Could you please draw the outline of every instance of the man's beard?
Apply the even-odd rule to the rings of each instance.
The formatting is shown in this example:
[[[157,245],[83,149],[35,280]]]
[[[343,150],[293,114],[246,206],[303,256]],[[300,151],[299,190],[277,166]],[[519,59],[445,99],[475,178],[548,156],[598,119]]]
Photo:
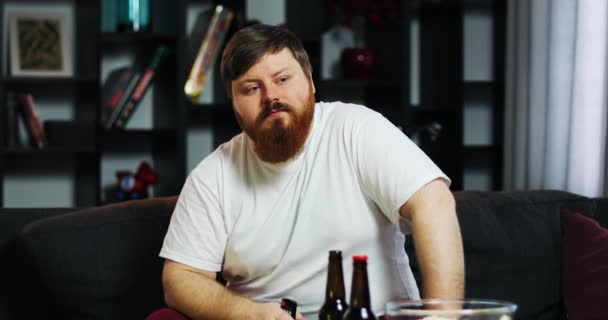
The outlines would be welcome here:
[[[302,151],[309,132],[314,114],[314,103],[315,105],[314,93],[310,90],[309,97],[301,112],[297,112],[294,107],[288,104],[277,102],[265,105],[263,110],[257,118],[253,126],[246,127],[239,115],[235,113],[238,122],[241,127],[254,143],[254,150],[259,157],[266,162],[275,163],[284,162],[296,156]],[[263,127],[265,121],[271,114],[273,110],[280,110],[287,113],[289,120],[288,125],[283,125],[283,119],[279,118],[273,119],[269,126]]]

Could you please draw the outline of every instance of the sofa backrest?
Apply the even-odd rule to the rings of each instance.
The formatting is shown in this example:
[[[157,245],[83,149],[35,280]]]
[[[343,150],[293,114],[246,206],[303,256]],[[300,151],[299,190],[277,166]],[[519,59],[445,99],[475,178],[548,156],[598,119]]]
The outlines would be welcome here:
[[[594,210],[594,202],[590,199],[569,193],[557,191],[497,192],[474,192],[468,191],[455,193],[458,217],[460,224],[464,247],[466,275],[465,290],[466,297],[506,300],[518,303],[517,320],[525,320],[560,319],[562,304],[560,283],[561,247],[561,235],[560,212],[563,207],[591,216]],[[416,262],[413,242],[409,241],[406,246],[415,275],[419,279],[419,270]]]
[[[26,227],[21,234],[22,247],[29,267],[28,273],[37,282],[41,301],[49,301],[48,305],[35,306],[44,309],[45,319],[144,319],[151,311],[164,305],[161,281],[161,273],[163,262],[158,255],[176,201],[176,197],[168,197],[133,201],[94,208],[36,221]]]
[[[606,198],[599,198],[597,199],[593,199],[596,201],[594,201],[596,206],[594,214],[594,218],[599,222],[599,224],[605,228],[608,228],[608,199]]]
[[[28,276],[37,286],[34,291],[38,300],[36,307],[47,318],[96,319],[142,319],[152,311],[164,306],[161,281],[162,261],[158,256],[177,197],[132,201],[79,211],[37,221],[28,225],[22,232],[20,246],[25,256]],[[473,298],[500,299],[516,302],[519,306],[517,320],[559,319],[561,310],[560,277],[560,210],[564,207],[593,217],[597,210],[597,201],[565,192],[551,191],[507,192],[467,192],[455,192],[458,214],[465,248],[466,272],[466,296]],[[410,240],[406,244],[414,274],[420,279],[413,244]]]

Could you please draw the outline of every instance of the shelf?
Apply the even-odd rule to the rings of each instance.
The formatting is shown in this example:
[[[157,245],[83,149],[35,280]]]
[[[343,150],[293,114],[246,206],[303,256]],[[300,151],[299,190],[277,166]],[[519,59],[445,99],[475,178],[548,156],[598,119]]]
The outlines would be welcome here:
[[[196,103],[188,102],[188,108],[190,113],[194,113],[199,112],[202,110],[232,110],[232,104],[228,102],[224,103],[199,103],[201,104]]]
[[[219,115],[228,115],[233,117],[233,109],[231,103],[223,103],[201,104],[196,104],[188,103],[188,122],[192,124],[198,124],[208,122],[215,117]]]
[[[139,151],[176,152],[177,131],[174,129],[134,129],[128,130],[117,129],[107,130],[101,131],[101,142],[103,151],[118,151],[122,152]]]
[[[93,146],[87,147],[51,147],[53,146],[39,149],[31,147],[25,147],[3,148],[0,149],[0,154],[4,156],[40,156],[47,155],[51,156],[56,155],[62,155],[85,154],[95,154],[96,152]]]
[[[423,1],[412,2],[411,6],[412,12],[419,15],[432,16],[452,15],[460,13],[462,5],[460,1],[444,0],[421,0]],[[470,2],[482,2],[480,1],[467,1]]]
[[[484,154],[492,154],[498,151],[498,147],[494,145],[463,145],[463,149],[464,153],[468,156],[472,156]]]
[[[109,32],[105,32],[100,35],[103,45],[126,45],[131,46],[135,44],[160,44],[158,43],[175,44],[177,41],[177,37],[170,34],[150,32],[115,32],[117,33]]]
[[[428,106],[414,105],[410,105],[410,107],[406,108],[407,113],[408,112],[415,113],[457,113],[462,111],[461,109],[456,107],[450,106]]]
[[[333,79],[329,80],[320,80],[319,84],[322,88],[323,86],[328,87],[390,87],[399,88],[403,85],[401,81],[397,80],[371,79],[364,80],[354,79]]]
[[[491,80],[463,80],[463,85],[466,87],[491,87],[497,84],[495,81]]]
[[[97,79],[94,77],[75,77],[77,78],[69,77],[10,77],[2,80],[5,86],[10,87],[37,86],[51,86],[55,87],[64,86],[78,86],[82,85],[93,86],[97,86]]]
[[[207,114],[210,112],[233,112],[232,104],[228,103],[194,104],[190,103],[188,106],[188,114],[192,116],[203,115]]]
[[[464,0],[463,2],[463,6],[468,9],[484,9],[488,10],[493,9],[495,5],[494,0]]]

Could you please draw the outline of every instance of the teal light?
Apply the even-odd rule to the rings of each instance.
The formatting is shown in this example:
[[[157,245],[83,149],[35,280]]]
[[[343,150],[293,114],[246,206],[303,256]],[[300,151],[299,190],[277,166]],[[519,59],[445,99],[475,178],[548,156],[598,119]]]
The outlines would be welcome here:
[[[123,9],[118,11],[122,13],[119,24],[120,29],[126,31],[135,31],[133,32],[142,31],[148,29],[150,25],[150,0],[116,0],[120,2],[119,6]]]

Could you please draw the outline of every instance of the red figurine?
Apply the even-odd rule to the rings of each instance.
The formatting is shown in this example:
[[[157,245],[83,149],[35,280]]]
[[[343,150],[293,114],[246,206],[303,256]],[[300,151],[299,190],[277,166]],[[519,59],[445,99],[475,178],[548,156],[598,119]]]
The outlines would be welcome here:
[[[140,164],[136,173],[134,175],[132,172],[123,170],[115,172],[118,180],[119,187],[116,193],[116,200],[120,201],[132,199],[140,199],[148,197],[148,187],[155,184],[158,180],[158,175],[156,171],[154,171],[148,162],[145,161]]]

